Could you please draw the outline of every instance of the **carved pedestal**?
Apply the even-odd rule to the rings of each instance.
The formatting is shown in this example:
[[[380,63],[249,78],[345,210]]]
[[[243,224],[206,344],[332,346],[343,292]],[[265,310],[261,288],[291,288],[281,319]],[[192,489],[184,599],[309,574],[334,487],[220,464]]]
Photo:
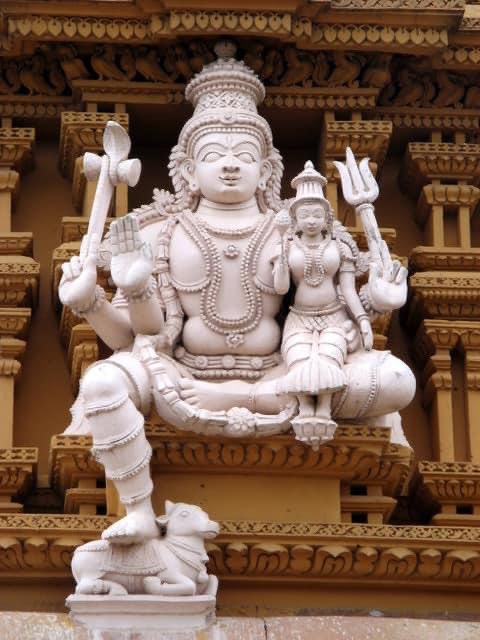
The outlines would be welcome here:
[[[72,595],[65,600],[74,621],[86,625],[90,632],[94,634],[111,632],[114,638],[121,634],[122,638],[130,633],[140,640],[169,640],[173,637],[188,640],[194,632],[208,629],[215,621],[215,596],[192,596],[188,598],[171,596],[167,597],[143,595],[115,596],[94,596]]]

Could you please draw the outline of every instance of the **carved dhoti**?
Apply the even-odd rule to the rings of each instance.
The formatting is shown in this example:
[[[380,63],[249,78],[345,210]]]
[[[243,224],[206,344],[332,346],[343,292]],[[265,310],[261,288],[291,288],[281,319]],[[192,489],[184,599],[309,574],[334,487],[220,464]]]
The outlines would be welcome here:
[[[312,311],[292,307],[285,324],[281,351],[289,372],[278,381],[278,393],[301,393],[313,395],[324,392],[333,392],[343,389],[347,383],[343,369],[349,347],[354,339],[355,331],[352,336],[352,324],[344,308],[337,304],[333,307]]]

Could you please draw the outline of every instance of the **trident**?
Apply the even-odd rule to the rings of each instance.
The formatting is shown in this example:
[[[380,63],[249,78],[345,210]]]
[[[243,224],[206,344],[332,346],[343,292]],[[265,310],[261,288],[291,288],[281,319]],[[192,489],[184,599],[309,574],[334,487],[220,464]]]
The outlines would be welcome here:
[[[381,236],[374,213],[373,203],[379,195],[378,185],[369,167],[369,158],[362,159],[358,166],[351,148],[346,147],[346,163],[333,161],[340,175],[343,194],[346,201],[353,206],[360,217],[367,240],[371,258],[375,262],[384,268],[391,266],[391,260],[388,248]]]

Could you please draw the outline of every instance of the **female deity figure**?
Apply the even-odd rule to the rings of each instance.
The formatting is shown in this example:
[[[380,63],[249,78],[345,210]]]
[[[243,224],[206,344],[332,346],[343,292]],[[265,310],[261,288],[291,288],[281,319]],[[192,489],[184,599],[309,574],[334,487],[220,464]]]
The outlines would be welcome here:
[[[327,180],[313,168],[313,164],[308,160],[303,171],[291,182],[297,196],[291,203],[288,216],[286,211],[279,213],[276,219],[282,238],[279,249],[273,259],[274,288],[280,294],[288,293],[291,278],[296,286],[294,301],[284,325],[281,351],[283,360],[288,368],[288,373],[277,381],[277,393],[294,393],[299,403],[299,414],[291,421],[299,439],[316,445],[333,437],[337,425],[332,419],[332,397],[335,392],[341,391],[348,385],[344,370],[347,354],[359,348],[370,351],[373,345],[373,335],[370,321],[356,290],[355,281],[359,251],[352,237],[337,221],[334,225],[334,213],[322,192]],[[295,234],[284,241],[285,231],[293,220]]]
[[[252,70],[234,58],[232,47],[221,45],[218,60],[204,67],[188,84],[185,97],[194,104],[194,112],[181,131],[168,163],[175,193],[155,191],[153,202],[112,223],[100,250],[99,233],[87,233],[79,255],[64,264],[59,293],[61,301],[86,320],[114,353],[110,358],[91,365],[82,378],[68,433],[92,433],[94,452],[115,484],[128,515],[104,532],[104,538],[129,543],[158,535],[150,497],[153,488],[149,470],[151,450],[142,425],[153,403],[158,415],[171,425],[199,433],[251,437],[286,432],[298,411],[296,393],[278,391],[287,372],[279,350],[282,332],[277,319],[283,301],[272,271],[272,256],[281,238],[274,217],[285,205],[280,196],[283,165],[268,123],[256,110],[266,91]],[[347,419],[393,426],[399,411],[411,401],[416,383],[408,366],[387,352],[359,349],[351,352],[345,347],[331,402],[332,419]],[[376,265],[361,293],[363,313],[369,315],[398,308],[406,301],[406,270]],[[318,289],[307,283],[301,283],[325,297],[313,303],[322,307],[337,304],[337,295],[328,283],[339,268],[336,250],[344,244],[333,242],[323,251],[328,273]],[[107,169],[99,178],[93,210],[98,211],[97,198],[107,212],[113,186],[126,170],[115,172],[106,146],[101,166]],[[97,282],[97,266],[108,269],[117,289],[111,303]],[[286,348],[303,339],[299,332],[295,337],[293,315],[287,326]],[[370,346],[366,320],[359,319],[366,347]],[[308,278],[316,278],[321,259],[307,269]],[[115,144],[124,163],[129,145]],[[349,312],[357,319],[362,313],[357,300]],[[348,246],[345,242],[343,265],[349,264]],[[343,324],[346,344],[351,337]],[[360,203],[368,196],[359,191]],[[299,298],[295,306],[306,306]]]

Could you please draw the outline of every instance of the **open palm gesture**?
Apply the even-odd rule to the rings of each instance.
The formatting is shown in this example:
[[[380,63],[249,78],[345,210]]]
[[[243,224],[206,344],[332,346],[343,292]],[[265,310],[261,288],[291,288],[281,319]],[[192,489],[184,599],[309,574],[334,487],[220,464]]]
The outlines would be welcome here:
[[[152,273],[154,265],[154,258],[150,244],[142,240],[136,216],[129,214],[113,222],[110,227],[110,240],[112,253],[111,268],[112,279],[121,290],[128,294],[135,294],[145,288]]]

